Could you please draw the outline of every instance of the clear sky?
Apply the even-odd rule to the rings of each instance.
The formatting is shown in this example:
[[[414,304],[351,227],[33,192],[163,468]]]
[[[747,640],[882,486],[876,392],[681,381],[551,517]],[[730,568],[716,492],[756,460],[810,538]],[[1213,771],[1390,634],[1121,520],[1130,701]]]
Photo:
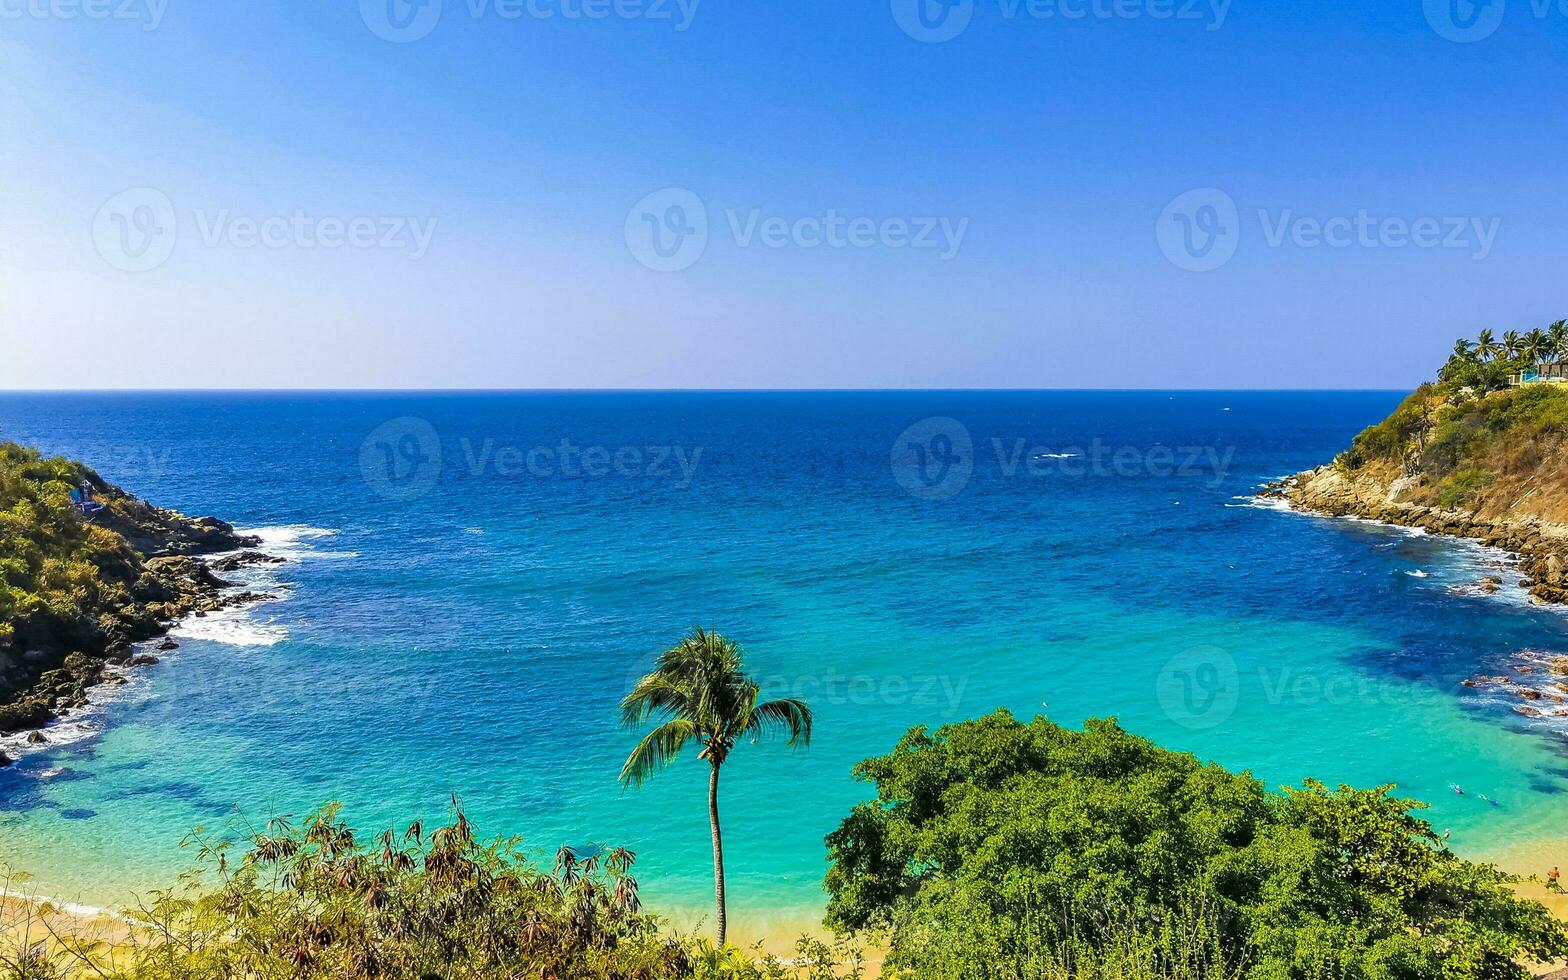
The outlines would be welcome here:
[[[840,0],[307,0],[0,0],[0,387],[1408,387],[1430,374],[1459,334],[1539,326],[1568,312],[1568,9],[1540,0]]]

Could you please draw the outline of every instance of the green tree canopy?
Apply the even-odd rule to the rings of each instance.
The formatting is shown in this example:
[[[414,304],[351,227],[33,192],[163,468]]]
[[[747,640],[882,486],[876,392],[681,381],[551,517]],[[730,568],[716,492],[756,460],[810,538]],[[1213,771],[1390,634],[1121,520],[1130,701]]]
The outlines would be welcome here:
[[[1002,712],[938,730],[912,729],[889,755],[862,762],[855,774],[876,786],[876,799],[857,806],[829,839],[829,923],[840,929],[890,928],[894,965],[920,976],[1026,976],[1038,949],[1070,943],[1109,944],[1125,933],[1130,916],[1146,934],[1192,918],[1194,908],[1216,924],[1227,962],[1255,980],[1412,980],[1525,977],[1516,957],[1550,958],[1568,952],[1568,936],[1541,906],[1514,897],[1502,872],[1456,858],[1413,812],[1421,805],[1391,797],[1389,788],[1331,790],[1315,782],[1281,794],[1268,793],[1259,781],[1157,746],[1107,721],[1091,721],[1079,732],[1040,719],[1024,724]]]

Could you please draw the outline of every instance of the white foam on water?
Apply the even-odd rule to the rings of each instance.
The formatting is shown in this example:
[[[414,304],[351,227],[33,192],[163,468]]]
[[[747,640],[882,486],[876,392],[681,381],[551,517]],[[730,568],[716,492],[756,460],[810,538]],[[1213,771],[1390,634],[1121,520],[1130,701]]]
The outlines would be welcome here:
[[[261,542],[259,549],[268,554],[289,560],[341,560],[359,557],[358,552],[322,550],[315,543],[337,536],[339,532],[333,529],[318,528],[306,525],[278,525],[236,530],[240,534],[259,538]]]
[[[170,636],[242,647],[270,647],[286,639],[290,633],[285,625],[262,618],[262,612],[267,606],[288,600],[290,583],[279,577],[289,567],[306,561],[351,559],[359,556],[357,552],[327,550],[317,544],[337,536],[338,530],[302,525],[277,525],[237,530],[239,534],[260,538],[260,544],[253,549],[284,560],[284,564],[267,563],[249,566],[220,574],[241,589],[264,590],[272,594],[272,599],[183,619],[171,632]]]
[[[123,914],[99,907],[85,904],[59,900],[12,889],[0,888],[0,897],[15,902],[27,904],[37,908],[46,904],[55,910],[78,919],[88,920],[106,918],[129,922],[130,920]]]
[[[1259,495],[1241,495],[1231,498],[1239,503],[1227,504],[1223,505],[1228,508],[1257,509],[1276,511],[1294,512],[1294,508],[1282,497],[1266,497]]]
[[[1423,570],[1417,569],[1418,570],[1407,571],[1405,574],[1411,577],[1419,579],[1424,579],[1429,577],[1429,574]]]
[[[287,638],[289,630],[280,624],[258,622],[253,615],[256,606],[219,610],[200,617],[190,617],[181,621],[169,634],[176,639],[200,640],[242,647],[270,647]]]

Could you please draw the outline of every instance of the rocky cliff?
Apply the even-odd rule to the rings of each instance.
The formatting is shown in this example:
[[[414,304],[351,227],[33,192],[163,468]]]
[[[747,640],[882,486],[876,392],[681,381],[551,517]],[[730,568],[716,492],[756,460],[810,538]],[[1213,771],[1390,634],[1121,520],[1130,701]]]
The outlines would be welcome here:
[[[258,597],[231,589],[197,555],[234,551],[260,543],[237,533],[230,524],[211,518],[191,518],[141,501],[102,480],[94,471],[71,461],[44,458],[26,448],[0,442],[0,733],[38,728],[83,703],[88,686],[116,678],[106,673],[106,666],[131,662],[133,644],[163,635],[181,617],[208,613]],[[70,495],[85,485],[102,509],[83,514]]]
[[[1472,538],[1522,555],[1532,593],[1541,601],[1568,602],[1568,404],[1568,385],[1542,385],[1480,394],[1439,384],[1424,386],[1408,398],[1390,418],[1360,434],[1349,449],[1331,464],[1288,478],[1265,491],[1266,495],[1282,497],[1301,510],[1333,516],[1353,516],[1424,529],[1433,533]]]

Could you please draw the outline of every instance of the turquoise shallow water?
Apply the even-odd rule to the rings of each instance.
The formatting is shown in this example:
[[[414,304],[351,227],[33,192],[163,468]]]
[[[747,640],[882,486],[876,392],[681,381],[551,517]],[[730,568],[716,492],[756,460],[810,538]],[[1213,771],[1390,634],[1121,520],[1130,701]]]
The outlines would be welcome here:
[[[739,637],[771,691],[807,697],[818,711],[818,736],[808,753],[745,745],[726,771],[724,800],[732,900],[742,915],[810,916],[822,906],[823,838],[864,791],[848,777],[856,760],[887,750],[908,726],[951,722],[1002,706],[1069,724],[1113,714],[1134,731],[1280,784],[1304,779],[1384,784],[1432,802],[1431,818],[1462,851],[1480,856],[1560,840],[1568,767],[1559,721],[1521,719],[1507,700],[1458,682],[1520,660],[1521,651],[1568,651],[1568,617],[1528,605],[1514,588],[1495,598],[1460,593],[1502,559],[1474,546],[1256,507],[1245,500],[1261,481],[1323,462],[1399,402],[1398,393],[889,393],[884,394],[0,395],[0,434],[94,462],[106,476],[159,503],[257,528],[290,564],[249,575],[284,600],[182,628],[182,648],[0,776],[0,861],[34,871],[43,892],[95,904],[121,901],[189,863],[177,844],[187,829],[341,800],[362,827],[440,816],[454,792],[485,831],[521,835],[545,853],[562,843],[621,842],[637,851],[647,896],[656,907],[703,909],[711,891],[703,773],[696,762],[676,767],[639,793],[621,794],[614,776],[633,738],[615,726],[614,704],[657,652],[699,621]]]

